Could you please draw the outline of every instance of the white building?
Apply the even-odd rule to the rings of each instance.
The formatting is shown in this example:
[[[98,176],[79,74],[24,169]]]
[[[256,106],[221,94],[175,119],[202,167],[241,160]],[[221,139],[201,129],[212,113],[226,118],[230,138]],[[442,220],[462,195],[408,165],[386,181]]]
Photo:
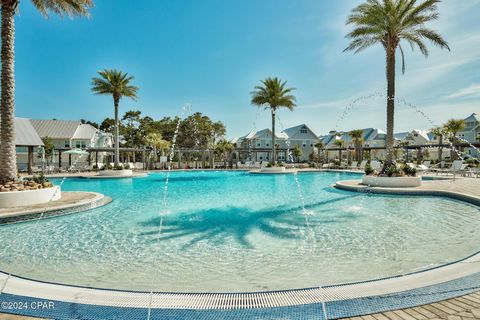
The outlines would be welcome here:
[[[308,161],[310,156],[315,150],[315,144],[320,141],[314,132],[305,124],[302,124],[294,127],[288,128],[281,132],[276,134],[275,142],[277,145],[277,160],[286,162],[290,161],[288,154],[297,146],[301,149],[301,155],[298,160],[301,161]],[[271,155],[272,131],[267,128],[259,131],[252,131],[246,135],[232,140],[231,142],[235,144],[241,160],[258,161],[271,161]]]
[[[339,157],[339,150],[328,150],[331,149],[337,149],[339,148],[335,141],[342,140],[344,143],[342,148],[348,148],[353,149],[355,146],[353,140],[347,132],[330,132],[329,134],[324,136],[320,137],[325,149],[326,155],[330,159],[335,159]],[[362,147],[365,148],[381,148],[385,147],[386,136],[385,132],[379,129],[375,128],[363,128],[362,131]],[[385,150],[380,149],[378,150],[372,150],[372,158],[377,159],[382,159],[385,155]],[[348,152],[342,152],[342,159],[346,160],[348,156]]]
[[[81,149],[112,147],[113,141],[111,134],[101,132],[90,124],[84,124],[80,121],[62,120],[43,120],[16,118],[15,122],[17,153],[17,164],[20,171],[27,171],[29,164],[38,167],[42,165],[42,159],[40,146],[43,146],[42,139],[50,138],[55,148],[52,159],[46,159],[50,165],[58,167],[62,162],[62,167],[67,168],[72,162],[72,156],[65,154],[59,154],[63,151],[76,148]],[[84,165],[88,162],[88,157],[73,156],[78,165]],[[105,153],[99,153],[99,161],[101,161]],[[26,145],[27,141],[30,144]]]
[[[461,142],[470,143],[476,143],[480,142],[480,118],[475,112],[468,117],[464,119],[465,129],[457,134],[457,137],[464,141]],[[480,156],[479,152],[474,148],[465,148],[464,151],[467,154],[476,157]]]

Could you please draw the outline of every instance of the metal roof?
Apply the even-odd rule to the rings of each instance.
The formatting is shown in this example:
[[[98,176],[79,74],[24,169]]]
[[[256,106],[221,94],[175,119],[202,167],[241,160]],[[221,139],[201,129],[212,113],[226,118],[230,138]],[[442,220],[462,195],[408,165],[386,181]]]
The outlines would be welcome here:
[[[47,137],[54,139],[72,139],[80,124],[80,121],[74,120],[37,120],[31,119],[30,121],[40,137]]]
[[[18,146],[40,146],[44,145],[41,138],[28,119],[24,118],[15,118],[15,144]]]
[[[73,136],[73,140],[74,139],[91,140],[96,134],[98,130],[96,128],[89,124],[80,124],[77,128]]]

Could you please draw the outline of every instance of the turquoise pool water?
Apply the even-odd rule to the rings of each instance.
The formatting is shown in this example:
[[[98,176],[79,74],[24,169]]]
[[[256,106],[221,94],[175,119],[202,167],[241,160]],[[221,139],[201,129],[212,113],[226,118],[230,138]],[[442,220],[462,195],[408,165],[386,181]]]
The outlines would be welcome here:
[[[359,178],[355,175],[344,173],[306,173],[298,175],[306,207],[304,211],[293,175],[253,175],[243,172],[219,172],[172,172],[170,179],[167,210],[164,210],[162,199],[166,173],[154,173],[145,178],[110,180],[66,179],[62,187],[64,191],[74,190],[97,191],[113,198],[113,202],[107,206],[77,214],[31,222],[0,226],[0,270],[36,279],[78,285],[120,289],[168,291],[210,292],[274,290],[308,287],[376,278],[419,270],[462,258],[480,250],[480,211],[478,207],[444,198],[370,195],[336,190],[330,186],[334,181]],[[159,216],[163,214],[163,229],[158,239]]]

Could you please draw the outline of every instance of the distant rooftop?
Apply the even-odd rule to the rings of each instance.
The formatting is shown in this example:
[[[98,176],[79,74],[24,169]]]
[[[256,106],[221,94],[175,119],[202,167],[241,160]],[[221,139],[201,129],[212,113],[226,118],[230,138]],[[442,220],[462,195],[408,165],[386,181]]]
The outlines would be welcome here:
[[[18,146],[40,146],[44,145],[42,140],[32,125],[29,119],[23,118],[15,118],[14,125],[15,123],[15,144]]]
[[[76,131],[80,124],[80,121],[70,120],[37,120],[31,119],[30,121],[40,137],[48,137],[54,139],[70,139],[74,136]]]

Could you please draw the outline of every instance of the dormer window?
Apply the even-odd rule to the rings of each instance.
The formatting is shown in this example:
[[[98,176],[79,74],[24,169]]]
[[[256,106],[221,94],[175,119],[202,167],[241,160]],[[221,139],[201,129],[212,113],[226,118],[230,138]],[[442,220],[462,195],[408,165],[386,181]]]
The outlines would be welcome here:
[[[308,132],[307,128],[306,127],[302,127],[300,131],[302,134],[307,134]]]

